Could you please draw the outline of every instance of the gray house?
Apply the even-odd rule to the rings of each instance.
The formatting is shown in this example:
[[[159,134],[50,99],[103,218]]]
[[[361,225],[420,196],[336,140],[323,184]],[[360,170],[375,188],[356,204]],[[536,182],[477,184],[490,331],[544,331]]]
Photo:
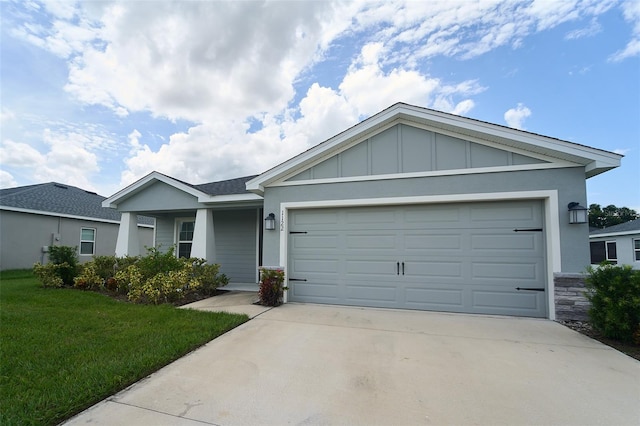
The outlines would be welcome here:
[[[615,264],[632,266],[635,269],[640,269],[640,219],[593,231],[589,235],[590,242],[591,264],[596,265],[604,261],[608,261]]]
[[[0,270],[30,268],[37,262],[45,263],[48,259],[47,253],[51,245],[78,246],[79,261],[85,262],[97,255],[114,255],[120,222],[120,213],[111,209],[103,208],[102,203],[105,198],[94,193],[72,186],[52,182],[0,190]],[[153,218],[140,218],[140,224],[136,223],[136,236],[141,246],[153,246],[154,242]]]
[[[553,138],[415,106],[398,103],[260,175],[201,185],[192,185],[155,172],[108,198],[102,205],[123,212],[118,254],[137,254],[140,249],[132,232],[136,213],[156,217],[156,244],[177,244],[179,254],[201,257],[221,264],[222,271],[230,277],[231,286],[257,283],[259,265],[278,265],[285,268],[288,288],[287,301],[555,318],[554,278],[584,270],[589,263],[588,223],[569,223],[569,203],[586,204],[586,179],[620,165],[620,155]]]

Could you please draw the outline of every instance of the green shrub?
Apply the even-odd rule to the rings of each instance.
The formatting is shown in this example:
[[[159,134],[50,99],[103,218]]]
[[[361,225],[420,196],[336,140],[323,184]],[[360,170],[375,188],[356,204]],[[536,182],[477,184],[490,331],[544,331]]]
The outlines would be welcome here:
[[[147,255],[139,258],[135,263],[138,267],[141,273],[145,279],[149,279],[161,273],[178,270],[182,268],[182,259],[177,258],[174,253],[174,248],[172,245],[167,252],[162,253],[159,248],[151,247],[152,248],[147,247]]]
[[[61,265],[57,269],[57,273],[65,285],[70,286],[74,284],[74,279],[78,272],[79,261],[78,260],[77,247],[63,246],[49,246],[49,262],[57,265]]]
[[[228,277],[223,274],[219,274],[220,264],[207,264],[206,260],[198,258],[192,258],[188,260],[192,263],[192,271],[193,279],[199,283],[199,287],[196,290],[202,294],[207,296],[211,296],[215,294],[217,289],[227,285],[229,281]]]
[[[589,275],[586,282],[587,291],[586,296],[591,303],[591,307],[589,311],[590,320],[593,327],[607,337],[627,342],[631,342],[640,335],[640,271],[634,271],[629,265],[617,266],[609,264],[602,264],[595,268],[588,268]]]
[[[260,273],[261,275],[259,287],[259,292],[260,304],[268,306],[277,306],[281,304],[283,300],[283,293],[286,288],[284,285],[284,270],[279,268],[260,268]]]
[[[58,265],[59,264],[48,263],[44,265],[39,263],[34,264],[33,271],[34,275],[39,279],[43,287],[48,288],[60,288],[64,286],[64,282],[60,276],[59,269],[61,268],[65,268],[69,265],[64,264]]]
[[[82,289],[91,290],[98,290],[102,289],[105,280],[99,275],[98,275],[96,266],[94,262],[89,262],[81,267],[81,272],[78,276],[74,278],[74,287]]]
[[[119,259],[114,256],[95,256],[92,261],[87,263],[93,263],[96,273],[99,276],[104,280],[114,276],[116,271],[116,266]]]

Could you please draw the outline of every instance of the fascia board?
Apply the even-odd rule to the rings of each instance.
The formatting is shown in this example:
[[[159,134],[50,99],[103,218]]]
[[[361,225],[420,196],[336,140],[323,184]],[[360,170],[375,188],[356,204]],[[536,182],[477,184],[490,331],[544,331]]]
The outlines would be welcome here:
[[[623,231],[606,233],[602,233],[590,235],[589,236],[590,239],[605,238],[621,236],[627,236],[632,237],[636,235],[640,236],[640,230],[634,230],[630,231]]]
[[[198,198],[198,202],[205,204],[228,203],[236,202],[257,201],[263,201],[263,197],[259,195],[254,193],[248,194],[236,194],[224,195],[212,196],[208,195],[203,197]]]

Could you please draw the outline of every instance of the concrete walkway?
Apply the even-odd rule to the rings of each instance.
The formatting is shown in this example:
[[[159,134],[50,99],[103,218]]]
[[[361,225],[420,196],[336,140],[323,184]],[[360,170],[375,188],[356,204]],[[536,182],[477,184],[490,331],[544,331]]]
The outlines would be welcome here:
[[[246,323],[70,420],[67,425],[285,425],[416,425],[636,425],[640,424],[640,362],[554,322],[546,320],[296,304],[289,304],[262,312]]]

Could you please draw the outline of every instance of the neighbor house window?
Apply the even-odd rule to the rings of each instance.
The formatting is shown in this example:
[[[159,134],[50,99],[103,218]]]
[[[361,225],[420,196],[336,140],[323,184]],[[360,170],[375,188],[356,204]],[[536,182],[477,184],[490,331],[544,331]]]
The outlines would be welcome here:
[[[640,239],[635,239],[634,242],[634,257],[635,261],[640,261]]]
[[[178,233],[177,256],[181,258],[187,258],[191,257],[191,251],[193,239],[195,223],[194,221],[180,221],[179,224]]]
[[[81,230],[80,251],[80,255],[95,255],[95,244],[96,230],[92,228],[82,228]]]
[[[596,242],[590,242],[591,262],[593,264],[598,264],[605,261],[615,264],[617,263],[617,250],[615,241],[600,241]]]

